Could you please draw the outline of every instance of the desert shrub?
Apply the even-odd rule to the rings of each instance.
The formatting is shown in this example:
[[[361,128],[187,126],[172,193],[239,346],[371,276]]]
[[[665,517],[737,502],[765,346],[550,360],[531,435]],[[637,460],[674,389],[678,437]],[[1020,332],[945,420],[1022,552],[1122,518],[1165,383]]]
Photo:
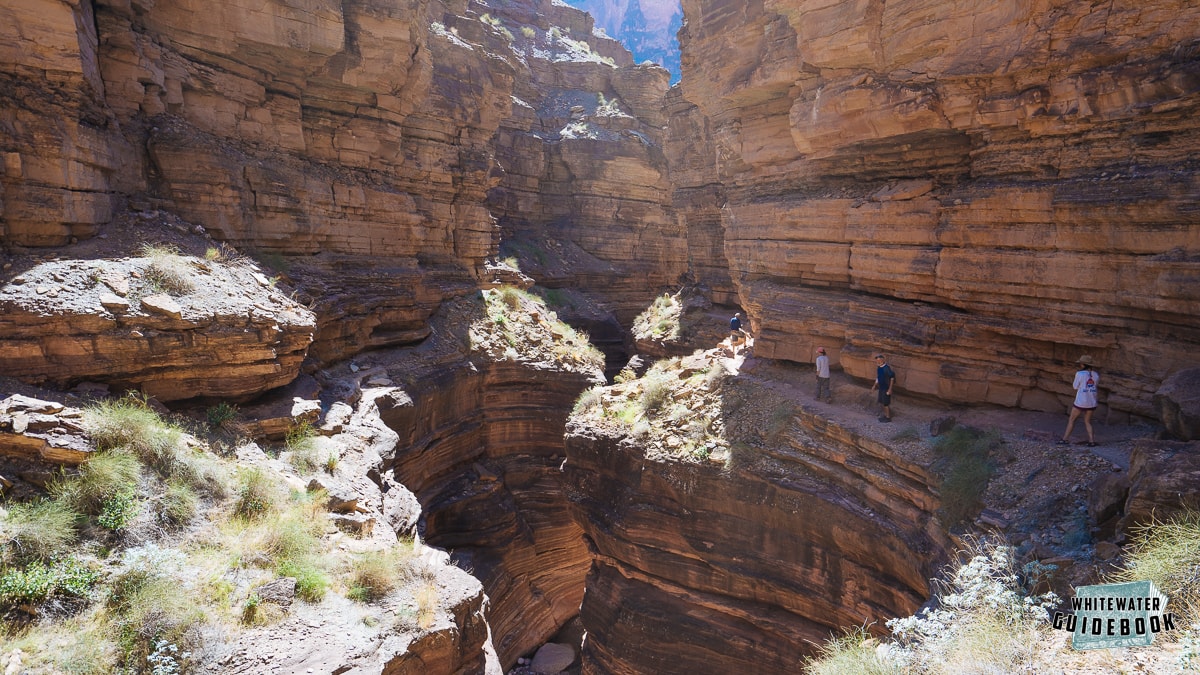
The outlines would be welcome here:
[[[387,596],[403,581],[415,576],[421,564],[414,555],[411,541],[401,543],[390,549],[365,553],[354,560],[351,567],[350,578],[352,599],[371,601]]]
[[[659,410],[667,400],[671,392],[670,377],[667,373],[653,372],[647,375],[643,382],[640,403],[643,410],[649,413]]]
[[[960,426],[934,440],[933,448],[936,459],[933,466],[942,478],[940,490],[941,502],[940,514],[946,527],[954,527],[967,521],[976,515],[982,506],[982,499],[994,469],[988,454],[1002,443],[1000,435],[994,431],[984,432]]]
[[[172,245],[156,244],[144,244],[140,254],[149,260],[149,264],[144,272],[144,278],[156,290],[173,295],[182,295],[190,292],[195,288],[192,279],[194,272],[186,258],[180,254],[178,249]]]
[[[136,671],[145,672],[151,656],[163,649],[159,643],[191,649],[199,643],[199,626],[206,619],[187,590],[175,577],[182,571],[182,554],[150,544],[124,553],[122,570],[113,578],[106,603],[107,617],[115,632],[125,665]]]
[[[1059,602],[1055,594],[1029,595],[1018,572],[1011,547],[986,541],[970,542],[964,554],[965,561],[952,570],[946,579],[935,583],[938,609],[924,609],[915,616],[887,621],[896,641],[889,653],[900,664],[927,673],[950,674],[966,672],[1034,672],[1035,647],[1048,629],[1048,610]]]
[[[582,392],[573,407],[573,414],[579,414],[587,412],[601,403],[603,396],[603,387],[593,387]]]
[[[10,567],[0,572],[0,606],[37,605],[54,596],[84,598],[89,595],[99,578],[99,573],[72,556],[55,561],[48,566],[41,561],[36,560],[23,567]]]
[[[536,35],[535,29],[529,26],[522,26],[521,31],[524,37],[528,39],[533,39]]]
[[[8,563],[29,559],[48,559],[66,550],[76,538],[75,524],[80,515],[67,504],[58,500],[40,500],[35,502],[9,504],[0,523],[0,545],[3,551],[2,560]]]
[[[1189,509],[1165,520],[1156,520],[1131,528],[1130,542],[1126,545],[1123,568],[1112,575],[1112,582],[1149,580],[1169,598],[1180,618],[1180,624],[1189,625],[1200,620],[1200,510]]]
[[[126,449],[144,463],[165,476],[171,475],[183,444],[183,430],[166,422],[134,394],[115,400],[99,401],[85,410],[84,425],[99,450]]]
[[[239,413],[237,406],[226,402],[221,402],[207,409],[206,414],[207,420],[210,428],[216,431],[235,419]]]

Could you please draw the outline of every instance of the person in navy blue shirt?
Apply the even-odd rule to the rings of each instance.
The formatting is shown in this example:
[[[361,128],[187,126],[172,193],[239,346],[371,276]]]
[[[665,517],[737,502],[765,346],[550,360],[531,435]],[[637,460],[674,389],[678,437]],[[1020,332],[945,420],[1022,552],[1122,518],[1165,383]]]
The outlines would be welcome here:
[[[878,390],[878,401],[882,406],[883,414],[879,418],[879,422],[892,422],[890,408],[891,398],[896,377],[892,368],[886,362],[884,354],[876,354],[875,359],[877,370],[877,377],[872,387],[872,391]]]
[[[742,325],[740,312],[736,312],[730,321],[730,332],[731,330],[730,343],[734,356],[737,355],[739,346],[745,341],[745,334],[741,328]]]

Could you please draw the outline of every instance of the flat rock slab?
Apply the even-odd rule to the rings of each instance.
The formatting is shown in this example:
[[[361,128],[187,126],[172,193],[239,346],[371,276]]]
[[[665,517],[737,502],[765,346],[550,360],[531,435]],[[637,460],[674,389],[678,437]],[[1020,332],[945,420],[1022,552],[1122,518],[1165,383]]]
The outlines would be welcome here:
[[[163,294],[156,294],[144,297],[141,300],[142,307],[151,312],[177,319],[182,318],[182,309],[178,303],[173,300],[170,296]]]

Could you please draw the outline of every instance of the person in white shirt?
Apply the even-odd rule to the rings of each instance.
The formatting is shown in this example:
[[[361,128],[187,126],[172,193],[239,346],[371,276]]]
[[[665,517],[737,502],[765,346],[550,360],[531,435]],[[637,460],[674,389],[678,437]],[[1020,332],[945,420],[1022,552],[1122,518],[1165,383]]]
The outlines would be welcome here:
[[[1099,379],[1098,373],[1094,370],[1090,357],[1085,355],[1080,357],[1077,363],[1081,368],[1075,375],[1073,385],[1076,395],[1067,426],[1062,439],[1058,441],[1058,445],[1068,445],[1075,423],[1082,411],[1088,438],[1087,446],[1096,448],[1092,423],[1092,416],[1098,405],[1098,395],[1097,386]]]
[[[828,403],[832,402],[830,382],[829,360],[824,347],[818,347],[816,351],[818,355],[815,360],[817,384],[816,397],[817,400],[823,400]]]

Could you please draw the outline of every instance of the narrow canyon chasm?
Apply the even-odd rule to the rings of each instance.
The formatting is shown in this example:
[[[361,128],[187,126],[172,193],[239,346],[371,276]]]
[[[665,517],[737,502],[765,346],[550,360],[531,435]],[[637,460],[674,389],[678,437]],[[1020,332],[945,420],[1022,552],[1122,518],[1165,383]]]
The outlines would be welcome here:
[[[49,391],[136,390],[175,410],[227,400],[253,410],[269,401],[308,400],[318,427],[340,410],[372,432],[369,457],[346,482],[378,497],[384,516],[407,489],[420,507],[411,529],[477,580],[482,592],[454,606],[452,626],[414,641],[407,652],[329,672],[456,673],[509,671],[565,629],[585,633],[571,673],[793,673],[829,634],[915,613],[963,541],[943,514],[939,472],[878,433],[795,400],[822,345],[841,381],[865,391],[875,377],[874,354],[888,354],[902,396],[957,413],[974,408],[1063,414],[1073,402],[1068,371],[1082,353],[1103,364],[1100,422],[1139,425],[1163,415],[1163,383],[1200,359],[1200,6],[1180,0],[1127,3],[966,3],[683,0],[681,83],[602,33],[586,13],[552,0],[19,0],[0,5],[0,378]],[[136,290],[153,275],[147,243],[190,257],[190,291]],[[653,304],[679,297],[694,328],[666,341],[636,327]],[[645,366],[681,356],[659,417],[627,407],[655,385]],[[741,310],[754,341],[752,357],[716,350],[732,313]],[[0,415],[0,455],[25,458],[32,446]],[[583,331],[604,357],[584,356],[569,327]],[[233,661],[227,672],[256,672],[249,656]]]

